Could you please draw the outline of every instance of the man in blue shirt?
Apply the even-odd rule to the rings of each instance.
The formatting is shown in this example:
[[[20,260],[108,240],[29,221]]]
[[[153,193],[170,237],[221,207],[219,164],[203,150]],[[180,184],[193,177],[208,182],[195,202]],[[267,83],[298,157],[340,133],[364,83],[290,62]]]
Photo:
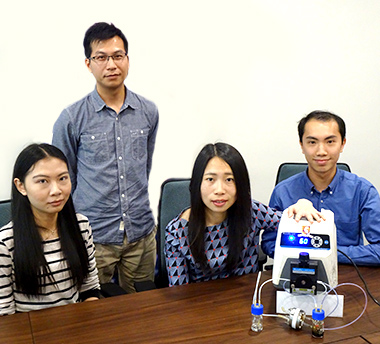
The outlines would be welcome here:
[[[308,163],[308,167],[306,171],[293,176],[283,181],[276,186],[271,196],[269,206],[282,211],[299,199],[304,198],[309,199],[319,212],[322,208],[330,210],[334,213],[337,236],[338,249],[345,253],[358,265],[380,265],[380,197],[374,186],[366,180],[354,174],[338,169],[336,164],[346,143],[346,130],[344,121],[338,116],[328,112],[314,111],[299,121],[298,130],[301,149]],[[270,257],[274,256],[276,233],[267,231],[262,235],[262,248]],[[343,254],[338,252],[338,262],[343,263],[351,263]],[[369,244],[364,246],[363,237],[363,232]]]
[[[70,164],[70,173],[74,203],[77,211],[87,216],[91,222],[96,250],[96,260],[101,284],[109,282],[117,267],[120,285],[129,292],[134,292],[134,281],[154,280],[154,268],[156,253],[155,224],[149,201],[148,182],[158,125],[158,110],[154,103],[134,93],[125,87],[124,82],[128,74],[129,67],[128,42],[123,33],[111,23],[96,23],[87,30],[84,40],[85,62],[88,69],[94,76],[96,80],[95,90],[77,102],[64,109],[54,125],[53,134],[53,144],[59,147],[66,155]]]

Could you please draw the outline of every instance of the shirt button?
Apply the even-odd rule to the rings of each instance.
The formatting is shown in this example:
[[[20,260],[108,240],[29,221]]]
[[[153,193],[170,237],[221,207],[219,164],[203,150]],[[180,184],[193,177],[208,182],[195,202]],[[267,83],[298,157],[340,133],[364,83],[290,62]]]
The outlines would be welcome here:
[[[118,119],[120,118],[116,117],[116,121],[118,121]]]
[[[91,139],[94,140],[95,138],[95,136],[91,136]]]
[[[124,218],[126,215],[124,212],[123,214]]]
[[[122,175],[119,177],[122,179],[125,177]]]
[[[331,192],[330,190],[330,194],[333,194],[332,190]]]
[[[321,200],[321,204],[322,203],[325,201]]]
[[[123,199],[125,196],[124,194],[121,195]]]
[[[120,137],[116,137],[118,138],[116,139],[120,141],[121,138]]]
[[[311,194],[313,194],[313,191],[311,191]]]
[[[123,157],[119,156],[119,160],[122,160],[122,158]]]

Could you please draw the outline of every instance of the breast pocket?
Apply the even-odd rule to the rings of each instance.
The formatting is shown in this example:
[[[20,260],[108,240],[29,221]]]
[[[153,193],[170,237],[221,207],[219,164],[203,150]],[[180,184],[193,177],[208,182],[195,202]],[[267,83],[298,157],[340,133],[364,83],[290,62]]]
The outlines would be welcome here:
[[[139,160],[143,158],[147,153],[147,143],[148,139],[149,129],[136,129],[134,130],[130,130],[131,137],[132,157],[137,160]]]
[[[344,222],[339,220],[335,220],[336,227],[337,231],[337,240],[338,244],[341,244],[339,238],[344,238],[345,246],[352,245],[358,245],[360,241],[361,235],[360,225],[360,221],[355,219],[350,220],[352,221],[348,221]]]
[[[106,133],[95,133],[93,134],[85,134],[81,136],[81,142],[83,149],[84,158],[89,162],[98,163],[105,162],[109,159],[109,155],[108,142]]]

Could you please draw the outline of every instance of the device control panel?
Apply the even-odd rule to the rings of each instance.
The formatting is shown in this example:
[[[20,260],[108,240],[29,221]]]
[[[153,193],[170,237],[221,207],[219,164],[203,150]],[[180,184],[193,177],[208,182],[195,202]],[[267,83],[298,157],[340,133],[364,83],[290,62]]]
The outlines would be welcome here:
[[[281,237],[280,246],[290,248],[300,248],[323,249],[330,249],[330,239],[329,235],[325,234],[317,234],[309,233],[306,235],[302,233],[286,232],[282,232]]]

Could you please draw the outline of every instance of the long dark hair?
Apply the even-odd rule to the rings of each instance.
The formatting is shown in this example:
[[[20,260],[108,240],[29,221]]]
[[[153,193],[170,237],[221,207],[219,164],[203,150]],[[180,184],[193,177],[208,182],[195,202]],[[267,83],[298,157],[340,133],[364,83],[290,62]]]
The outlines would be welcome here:
[[[227,211],[229,232],[228,237],[229,251],[226,263],[227,269],[231,270],[236,266],[239,261],[243,245],[244,236],[248,233],[252,222],[251,215],[251,197],[249,176],[246,165],[242,156],[234,147],[228,144],[222,142],[214,144],[207,144],[199,153],[194,164],[190,185],[191,201],[191,210],[189,220],[189,236],[191,252],[196,262],[200,264],[204,270],[207,266],[206,261],[204,235],[206,226],[205,213],[205,205],[202,200],[201,195],[201,185],[205,169],[209,161],[214,157],[218,157],[222,159],[230,166],[234,176],[237,194],[236,201]]]
[[[17,289],[28,295],[36,295],[42,292],[42,285],[46,284],[47,279],[54,282],[54,279],[44,255],[42,243],[28,197],[21,194],[17,189],[14,183],[12,183],[12,200],[11,205],[14,235],[14,255],[15,281]],[[72,278],[79,288],[82,284],[89,271],[89,263],[87,251],[80,230],[71,195],[63,208],[58,214],[57,226],[63,253],[68,262]],[[54,146],[45,144],[32,144],[26,147],[19,155],[16,160],[14,167],[12,180],[17,178],[23,183],[28,172],[37,162],[50,156],[64,161],[68,167],[67,159],[61,150]]]

